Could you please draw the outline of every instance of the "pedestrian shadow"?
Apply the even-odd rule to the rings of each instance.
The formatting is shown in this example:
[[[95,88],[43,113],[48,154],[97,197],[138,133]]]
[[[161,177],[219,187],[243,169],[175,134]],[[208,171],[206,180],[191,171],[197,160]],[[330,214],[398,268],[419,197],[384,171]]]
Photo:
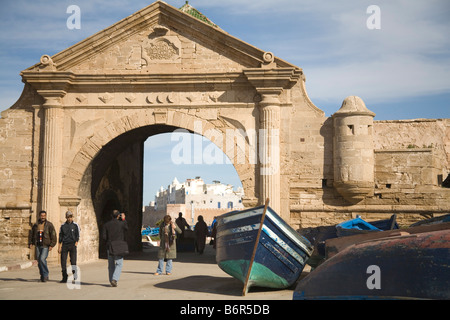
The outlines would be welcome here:
[[[34,278],[30,279],[20,278],[0,278],[0,284],[2,281],[7,282],[20,282],[37,283],[41,283],[41,280]],[[98,286],[109,287],[112,285],[108,284],[98,283],[94,283],[84,282],[82,281],[78,283],[75,281],[71,284],[75,285],[86,286]],[[63,286],[68,284],[64,283],[60,283],[60,280],[50,280],[52,279],[46,281],[49,283],[59,283]]]
[[[234,296],[241,296],[243,286],[241,282],[233,278],[227,277],[201,276],[190,276],[184,278],[173,280],[168,281],[160,283],[154,284],[154,287],[165,289],[179,290],[186,291],[216,294]]]
[[[24,282],[40,282],[40,280],[33,278],[34,279],[17,278],[0,278],[0,281],[10,281],[19,282],[17,281]]]
[[[127,271],[123,270],[122,273],[137,274],[150,275],[152,275],[156,272],[152,271]]]
[[[174,261],[178,263],[188,263],[211,264],[216,264],[215,251],[211,246],[206,246],[203,254],[199,254],[195,252],[191,251],[177,251],[177,257]],[[158,253],[159,247],[143,247],[143,250],[138,252],[133,252],[126,256],[124,260],[143,261],[158,261]]]
[[[84,282],[80,282],[80,286],[82,287],[83,286],[94,286],[107,287],[111,287],[111,284],[101,283],[92,283]]]

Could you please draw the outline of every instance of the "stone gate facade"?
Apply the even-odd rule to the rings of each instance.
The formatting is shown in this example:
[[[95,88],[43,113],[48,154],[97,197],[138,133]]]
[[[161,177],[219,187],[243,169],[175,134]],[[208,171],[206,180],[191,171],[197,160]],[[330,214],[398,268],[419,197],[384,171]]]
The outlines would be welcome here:
[[[440,185],[450,170],[450,119],[389,121],[374,121],[374,115],[359,97],[348,97],[330,119],[308,99],[302,69],[231,36],[217,27],[162,2],[158,1],[118,23],[53,56],[43,55],[38,63],[20,73],[25,84],[22,95],[13,106],[0,115],[0,260],[34,258],[27,246],[30,227],[41,209],[46,210],[50,221],[57,227],[63,222],[65,210],[72,210],[82,230],[79,252],[79,261],[96,260],[103,251],[98,232],[114,208],[125,211],[130,228],[128,240],[133,251],[141,249],[143,144],[149,136],[180,129],[203,135],[219,146],[234,164],[245,191],[244,206],[249,207],[263,203],[268,197],[272,207],[295,228],[337,223],[359,213],[369,219],[396,212],[400,219],[408,219],[409,215],[450,213],[450,191]],[[48,261],[57,262],[57,252],[52,252]]]

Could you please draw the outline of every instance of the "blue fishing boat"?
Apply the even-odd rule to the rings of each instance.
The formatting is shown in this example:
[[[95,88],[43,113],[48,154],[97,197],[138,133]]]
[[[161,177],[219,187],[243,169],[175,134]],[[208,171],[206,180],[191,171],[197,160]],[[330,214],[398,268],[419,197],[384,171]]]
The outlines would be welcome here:
[[[346,221],[343,222],[336,225],[336,229],[338,237],[345,236],[354,235],[354,234],[370,232],[377,231],[381,231],[380,229],[372,225],[359,217],[357,217],[357,218]]]
[[[147,227],[146,229],[142,230],[141,235],[144,236],[155,236],[159,235],[159,228],[155,228]]]
[[[216,261],[222,270],[242,282],[244,286],[242,294],[244,295],[248,292],[249,288],[254,286],[281,289],[286,288],[294,284],[300,276],[306,262],[312,253],[312,247],[309,241],[300,235],[276,214],[274,210],[269,207],[267,201],[265,206],[261,206],[241,211],[234,211],[217,217],[216,254]]]
[[[398,226],[396,222],[396,216],[397,215],[393,214],[390,219],[374,221],[370,223],[364,220],[359,216],[354,219],[349,220],[343,222],[336,225],[336,232],[338,237],[348,236],[358,234],[371,232],[376,231],[381,231],[385,230],[398,229]]]
[[[396,222],[396,214],[394,214],[388,219],[386,219],[368,222],[364,220],[359,216],[354,219],[348,220],[336,225],[303,228],[298,232],[305,237],[313,244],[314,249],[312,255],[308,261],[308,265],[315,268],[325,260],[327,255],[326,242],[331,239],[353,236],[363,234],[373,234],[373,231],[382,231],[398,229],[400,228]]]
[[[412,299],[450,299],[450,229],[412,234],[405,234],[366,241],[352,245],[328,259],[298,283],[293,296],[293,300],[345,300]]]

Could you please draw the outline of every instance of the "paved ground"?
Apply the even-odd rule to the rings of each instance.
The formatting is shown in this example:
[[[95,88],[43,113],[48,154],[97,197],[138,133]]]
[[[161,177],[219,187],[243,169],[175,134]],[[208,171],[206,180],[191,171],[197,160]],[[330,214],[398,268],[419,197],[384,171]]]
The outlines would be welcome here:
[[[272,300],[292,300],[293,289],[279,290],[270,290],[252,289],[245,297],[241,296],[243,286],[240,282],[223,272],[215,262],[215,252],[212,246],[207,246],[206,252],[202,255],[184,252],[178,253],[178,257],[174,262],[173,275],[154,276],[157,265],[156,253],[158,248],[146,248],[142,253],[131,255],[124,260],[124,265],[118,287],[111,287],[108,280],[107,265],[107,260],[103,259],[93,262],[79,265],[81,275],[79,284],[60,284],[61,272],[59,266],[50,267],[50,281],[45,283],[39,282],[39,273],[36,265],[23,269],[0,272],[0,300],[18,299],[23,300],[39,299],[90,300],[107,300],[111,299],[134,300]]]

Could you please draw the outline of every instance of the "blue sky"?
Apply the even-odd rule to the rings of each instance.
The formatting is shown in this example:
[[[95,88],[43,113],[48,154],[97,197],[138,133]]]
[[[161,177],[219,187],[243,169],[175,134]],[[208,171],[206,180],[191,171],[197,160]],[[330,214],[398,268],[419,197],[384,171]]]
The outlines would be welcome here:
[[[306,76],[306,88],[312,101],[329,116],[338,110],[343,100],[350,95],[359,95],[370,110],[376,113],[375,120],[389,120],[423,118],[450,118],[450,1],[446,0],[323,0],[319,1],[309,0],[191,0],[190,3],[228,33],[265,51],[271,51],[277,56],[302,68]],[[6,110],[20,97],[23,87],[19,72],[38,62],[43,54],[53,55],[151,4],[152,0],[81,0],[16,0],[3,2],[0,14],[0,111]],[[189,166],[172,166],[164,155],[170,154],[170,137],[151,137],[146,147],[146,179],[144,202],[150,201],[159,186],[169,184],[175,175],[181,181],[188,177],[203,176],[208,183],[215,179],[236,185],[241,185],[233,167],[229,165]],[[69,5],[78,5],[81,11],[81,29],[70,30],[65,26],[69,15],[66,11]],[[380,29],[369,29],[366,21],[374,16],[366,10],[371,4],[379,7]],[[185,0],[166,0],[168,4],[180,8]],[[151,170],[158,162],[166,165],[163,170]]]

